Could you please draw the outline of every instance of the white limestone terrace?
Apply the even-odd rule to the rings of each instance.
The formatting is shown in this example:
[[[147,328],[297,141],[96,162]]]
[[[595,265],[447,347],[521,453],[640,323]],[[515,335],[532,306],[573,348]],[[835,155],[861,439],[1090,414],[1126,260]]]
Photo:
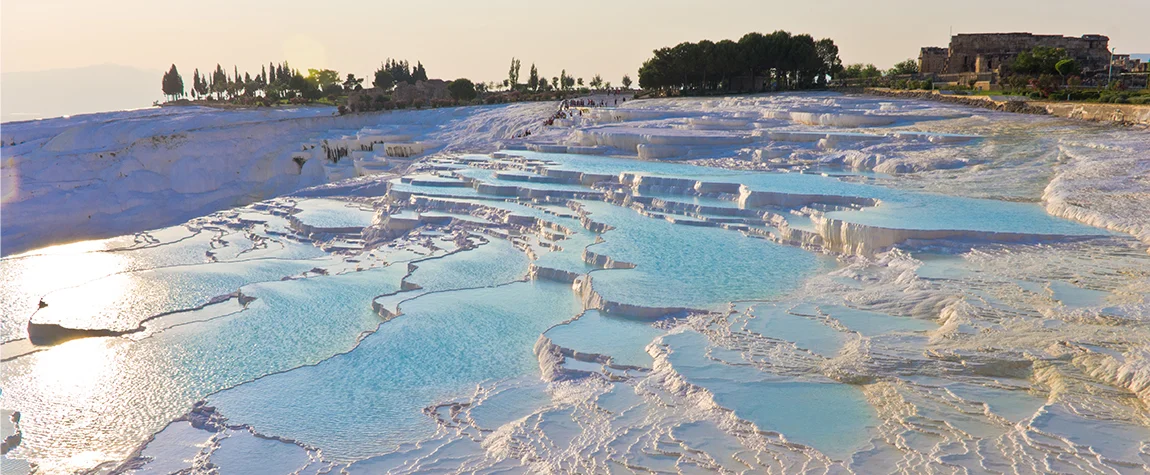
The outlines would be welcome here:
[[[527,129],[536,129],[555,106],[550,102],[335,116],[334,108],[314,107],[238,110],[180,107],[117,112],[4,124],[0,137],[2,158],[3,254],[7,255],[62,242],[114,236],[171,225],[216,211],[267,199],[308,187],[357,176],[388,172],[416,155],[441,150],[490,151]],[[399,163],[387,163],[390,157],[399,157]],[[350,160],[339,160],[354,152]]]
[[[1108,126],[1047,117],[989,111],[922,101],[897,100],[826,93],[630,101],[614,109],[586,109],[563,124],[571,131],[564,140],[549,139],[527,149],[543,152],[593,153],[656,160],[678,160],[721,168],[839,173],[847,180],[870,180],[889,186],[980,198],[1044,203],[1052,214],[1133,235],[1150,245],[1150,184],[1141,178],[1150,170],[1150,135],[1139,129]]]
[[[321,363],[266,376],[213,395],[143,444],[117,469],[192,469],[253,467],[252,458],[271,457],[291,471],[364,473],[450,471],[461,466],[480,472],[605,471],[620,464],[643,471],[689,467],[704,471],[771,471],[870,472],[902,459],[910,472],[991,467],[1027,474],[1054,461],[1067,472],[1145,470],[1148,447],[1138,441],[1148,433],[1142,408],[1150,391],[1143,346],[1146,279],[1121,270],[1145,267],[1147,257],[1127,239],[999,246],[983,245],[940,266],[896,249],[871,258],[847,258],[840,269],[808,280],[798,291],[780,299],[732,302],[729,310],[712,312],[611,302],[594,282],[657,265],[650,257],[636,265],[616,259],[632,251],[620,246],[594,256],[602,245],[621,242],[633,229],[693,213],[705,215],[719,207],[702,195],[695,207],[650,198],[625,203],[616,217],[601,216],[609,204],[590,212],[569,201],[567,214],[546,194],[531,198],[483,194],[449,197],[467,189],[433,173],[395,181],[365,236],[378,252],[413,241],[407,232],[444,225],[486,245],[411,264],[394,292],[376,297],[371,304],[383,321],[382,333],[421,324],[432,307],[454,314],[453,301],[482,309],[467,318],[481,319],[490,303],[456,288],[481,273],[469,266],[514,260],[506,253],[484,251],[510,242],[531,259],[536,286],[559,279],[561,292],[573,292],[583,311],[545,329],[532,347],[540,375],[484,381],[457,397],[422,407],[423,423],[435,426],[405,438],[393,435],[396,426],[414,422],[356,411],[377,408],[378,388],[412,351],[379,351],[380,337]],[[664,176],[624,174],[615,179],[637,192],[722,190],[723,186]],[[511,151],[486,161],[471,157],[428,161],[424,167],[460,170],[453,165],[526,167],[548,176],[545,159],[516,159]],[[544,255],[577,253],[589,264],[571,282],[563,272],[540,272]],[[651,246],[671,246],[688,262],[699,244],[686,239]],[[455,343],[442,334],[472,336],[431,321],[435,345]],[[521,302],[528,293],[523,286],[499,294],[499,302]],[[594,243],[574,239],[580,227],[596,235]],[[533,321],[548,313],[529,298]],[[467,173],[460,180],[496,180],[493,175]],[[711,282],[732,270],[723,268],[700,276]],[[381,427],[389,440],[408,440],[395,446],[376,441]],[[694,228],[690,221],[671,221],[673,227]],[[535,192],[557,184],[536,180]],[[356,387],[361,379],[373,380],[362,393]],[[491,353],[463,353],[482,361]],[[740,254],[723,260],[759,258]],[[400,332],[385,341],[405,341]],[[369,438],[347,438],[343,430]],[[574,183],[585,179],[561,173]],[[393,221],[403,226],[387,234]],[[605,187],[603,179],[585,186]]]
[[[1042,117],[1020,116],[917,101],[896,101],[826,94],[787,94],[722,98],[627,101],[619,107],[582,109],[552,128],[539,125],[555,108],[547,103],[334,116],[330,108],[223,110],[199,108],[163,108],[4,124],[3,133],[3,255],[9,255],[55,243],[129,233],[178,223],[193,217],[322,184],[351,179],[340,186],[378,188],[371,175],[392,176],[412,160],[444,151],[489,152],[505,146],[542,151],[618,155],[655,160],[688,160],[728,168],[873,171],[892,186],[909,186],[981,197],[1048,202],[1051,212],[1150,240],[1144,221],[1131,223],[1150,203],[1145,182],[1135,179],[1146,166],[1146,135],[1120,132],[1121,152],[1083,140],[1072,132],[1077,127],[1098,128]],[[1107,189],[1121,183],[1123,200],[1107,200],[1082,190],[1088,200],[1066,199],[1070,189]],[[1057,180],[1050,181],[1054,163],[1065,163]],[[909,173],[914,179],[889,178]],[[1124,159],[1130,166],[1111,165]]]

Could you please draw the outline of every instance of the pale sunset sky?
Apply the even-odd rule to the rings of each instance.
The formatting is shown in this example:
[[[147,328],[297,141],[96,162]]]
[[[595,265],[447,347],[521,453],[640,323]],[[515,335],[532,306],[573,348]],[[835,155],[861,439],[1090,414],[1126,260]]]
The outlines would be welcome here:
[[[920,46],[947,46],[949,33],[1024,32],[1078,36],[1089,33],[1106,34],[1120,53],[1150,53],[1150,0],[972,0],[948,2],[893,0],[753,0],[702,1],[668,0],[559,1],[485,0],[343,1],[153,0],[0,0],[0,118],[1,122],[145,107],[163,98],[160,88],[161,73],[175,62],[188,86],[194,69],[209,71],[219,62],[227,71],[258,73],[261,65],[288,60],[296,69],[332,69],[370,79],[382,60],[389,57],[423,62],[431,78],[503,81],[512,56],[520,58],[524,81],[533,62],[545,78],[559,76],[561,71],[588,80],[597,73],[616,86],[624,74],[633,75],[654,49],[686,41],[735,39],[752,30],[767,33],[780,29],[835,40],[844,63],[873,63],[883,70],[904,59],[917,57]]]
[[[735,39],[749,31],[769,32],[778,29],[835,39],[845,63],[868,62],[885,68],[902,59],[916,57],[919,46],[948,44],[948,33],[1024,31],[1078,36],[1087,33],[1107,34],[1120,53],[1150,53],[1150,0],[971,0],[952,2],[885,0],[576,1],[473,0],[337,2],[286,0],[267,2],[231,0],[164,1],[158,0],[3,0],[0,67],[6,73],[113,64],[160,72],[175,62],[187,82],[193,68],[210,69],[217,63],[254,72],[265,63],[287,59],[296,68],[321,67],[368,76],[386,56],[424,62],[431,77],[502,80],[512,56],[522,58],[523,74],[533,61],[546,76],[556,76],[565,67],[572,75],[588,77],[598,73],[615,82],[625,73],[633,74],[654,48],[685,41]]]

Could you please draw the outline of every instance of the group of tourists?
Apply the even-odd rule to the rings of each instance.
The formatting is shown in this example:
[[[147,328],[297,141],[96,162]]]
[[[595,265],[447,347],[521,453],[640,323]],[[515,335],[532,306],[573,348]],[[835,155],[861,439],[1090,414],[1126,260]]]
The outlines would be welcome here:
[[[581,109],[568,110],[567,105],[566,99],[563,103],[552,117],[544,121],[545,126],[553,126],[556,119],[566,119],[574,117],[577,113],[581,117],[583,113]]]
[[[606,107],[610,105],[618,106],[621,102],[625,102],[626,98],[614,97],[612,103],[608,104],[608,99],[599,99],[597,102],[594,98],[578,99],[566,99],[561,102],[555,114],[544,122],[544,126],[553,126],[556,119],[568,119],[583,115],[581,108],[596,107]],[[614,95],[618,97],[621,93],[620,89],[607,89],[606,91],[608,96]]]
[[[593,99],[575,99],[562,101],[560,108],[564,110],[571,108],[588,107],[605,107],[609,105],[618,106],[621,100],[617,97],[613,99],[613,103],[608,104],[607,99],[601,99],[597,101]],[[626,102],[626,98],[622,98],[622,102]]]

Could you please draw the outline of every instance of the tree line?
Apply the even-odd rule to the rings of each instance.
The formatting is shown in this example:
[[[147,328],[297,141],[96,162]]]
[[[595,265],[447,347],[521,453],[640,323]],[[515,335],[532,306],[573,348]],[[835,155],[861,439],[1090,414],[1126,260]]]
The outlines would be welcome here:
[[[396,84],[401,83],[415,84],[418,81],[427,81],[428,77],[425,69],[421,62],[417,62],[416,66],[412,68],[407,60],[395,60],[390,58],[381,64],[380,68],[375,71],[373,75],[373,86],[379,88],[386,90],[391,90]]]
[[[842,63],[838,55],[838,48],[830,38],[816,40],[808,34],[796,35],[780,30],[766,35],[755,32],[749,33],[737,40],[687,42],[654,50],[653,57],[645,62],[639,70],[639,86],[644,89],[675,90],[686,93],[729,92],[733,91],[790,90],[824,87],[828,79],[842,72]]]
[[[312,101],[326,98],[335,99],[350,91],[362,89],[364,78],[358,78],[351,72],[342,77],[339,72],[329,69],[308,69],[305,75],[285,61],[278,64],[273,62],[261,68],[254,76],[249,72],[240,73],[236,66],[231,73],[218,64],[212,72],[201,74],[197,68],[193,72],[190,90],[186,90],[183,78],[175,64],[162,76],[162,90],[167,99],[174,100],[189,96],[194,99],[208,99],[238,102],[253,102],[257,100],[268,102],[284,100],[295,101]],[[414,83],[420,80],[427,80],[427,71],[419,61],[413,70],[408,61],[389,59],[383,62],[374,75],[373,86],[389,90],[399,82]]]
[[[526,83],[520,83],[521,73],[521,59],[512,57],[507,79],[502,81],[501,86],[510,91],[530,92],[573,91],[589,87],[589,90],[611,89],[611,81],[604,81],[599,74],[594,75],[589,81],[585,82],[583,77],[576,77],[567,73],[566,69],[562,69],[559,76],[553,76],[549,81],[545,74],[541,73],[533,62],[530,66]],[[476,86],[484,90],[494,90],[498,88],[499,84],[494,83],[480,84]],[[629,88],[633,82],[629,75],[624,75],[621,82],[624,88]]]

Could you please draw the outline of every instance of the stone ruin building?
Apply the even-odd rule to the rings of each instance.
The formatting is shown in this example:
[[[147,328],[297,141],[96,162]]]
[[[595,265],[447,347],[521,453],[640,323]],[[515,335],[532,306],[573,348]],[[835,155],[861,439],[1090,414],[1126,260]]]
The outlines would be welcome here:
[[[447,81],[436,79],[432,79],[425,81],[417,81],[413,84],[401,82],[395,85],[390,91],[375,87],[350,92],[347,99],[347,108],[352,112],[358,112],[382,110],[385,101],[403,102],[407,106],[411,106],[415,101],[420,101],[422,106],[431,106],[431,101],[451,99]]]
[[[1110,64],[1109,38],[1102,35],[1091,34],[1078,37],[1071,37],[1056,35],[1036,35],[1029,33],[983,33],[979,34],[960,34],[952,36],[949,48],[925,47],[921,49],[919,59],[920,73],[940,75],[966,74],[983,75],[990,73],[1001,73],[1003,65],[1008,65],[1021,53],[1040,46],[1064,49],[1085,71],[1101,71],[1106,69]]]

